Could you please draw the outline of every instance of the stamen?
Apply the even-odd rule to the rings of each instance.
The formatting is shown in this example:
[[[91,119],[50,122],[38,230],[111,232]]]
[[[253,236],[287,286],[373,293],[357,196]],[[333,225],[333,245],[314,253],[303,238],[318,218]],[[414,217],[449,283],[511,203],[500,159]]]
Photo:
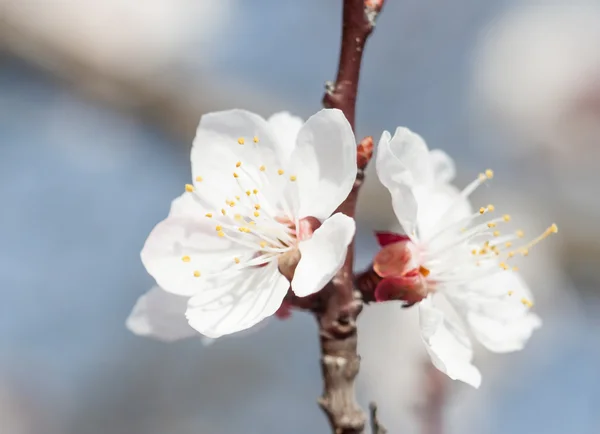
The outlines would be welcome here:
[[[198,176],[195,178],[197,182],[202,182],[203,180],[204,179],[200,176]]]
[[[296,182],[297,177],[293,175],[291,176],[290,177],[290,181],[294,182],[295,180]]]
[[[495,211],[495,206],[493,204],[489,204],[487,207],[487,209],[490,213],[491,212]]]
[[[208,218],[212,218],[213,216],[213,214],[211,213],[207,213],[204,215]]]
[[[284,173],[285,172],[281,169],[278,169],[277,173],[280,175],[283,175]]]
[[[494,222],[490,222],[488,223],[487,224],[488,228],[492,228],[496,227],[496,223]]]
[[[193,273],[194,277],[200,277],[201,275],[200,271],[199,270],[195,270]]]
[[[259,244],[261,248],[265,248],[267,246],[267,242],[265,241],[261,241]]]
[[[527,298],[523,297],[521,300],[521,303],[528,308],[532,308],[533,307],[533,303],[529,300]]]
[[[509,222],[511,220],[511,216],[507,214],[505,214],[504,216],[503,214],[503,219],[505,222]]]
[[[221,211],[222,215],[226,215],[226,213],[225,209],[221,209]]]
[[[496,238],[497,237],[500,235],[500,231],[497,230],[493,232],[493,234]]]
[[[517,266],[513,266],[512,271],[517,272],[519,269]]]
[[[259,211],[256,211],[252,214],[256,217],[259,217],[260,215]]]
[[[250,196],[252,192],[249,190],[248,190],[245,192],[247,196]]]
[[[259,170],[264,172],[266,169],[267,168],[263,165],[262,164],[259,168]]]
[[[239,176],[235,171],[233,174],[234,178],[239,178]]]
[[[186,255],[181,258],[183,262],[190,262],[191,258],[188,256]]]
[[[486,175],[487,179],[492,179],[494,175],[494,174],[493,170],[489,169],[488,168],[485,172],[485,177]]]
[[[253,137],[253,142],[256,143],[260,142],[259,141],[259,138],[256,136]]]
[[[218,232],[222,231],[223,227],[221,225],[217,225],[215,228],[216,231]]]
[[[522,238],[523,238],[525,234],[524,233],[522,230],[517,230],[516,233],[517,237]]]
[[[242,163],[239,161],[236,163],[236,167],[239,168],[240,167]]]
[[[256,189],[254,189],[253,192],[254,195],[257,195],[258,194],[258,190]]]
[[[499,265],[502,269],[507,270],[509,269],[508,265],[506,263],[502,262]]]
[[[481,207],[479,210],[480,215],[481,214],[484,214],[486,210],[486,209],[485,207]]]
[[[194,189],[193,185],[189,184],[186,184],[185,187],[186,192],[193,192],[194,190]]]
[[[225,235],[226,234],[222,231],[220,231],[216,234],[220,237],[224,237]]]
[[[246,142],[245,141],[243,137],[239,137],[241,138],[238,138],[238,142],[241,146],[242,145]]]
[[[240,263],[240,259],[237,257],[235,257],[234,260],[236,264],[239,264]]]
[[[505,245],[505,247],[510,248],[512,246],[512,242],[506,242]]]
[[[514,294],[514,291],[510,290],[509,292],[508,290],[508,295],[511,296]]]

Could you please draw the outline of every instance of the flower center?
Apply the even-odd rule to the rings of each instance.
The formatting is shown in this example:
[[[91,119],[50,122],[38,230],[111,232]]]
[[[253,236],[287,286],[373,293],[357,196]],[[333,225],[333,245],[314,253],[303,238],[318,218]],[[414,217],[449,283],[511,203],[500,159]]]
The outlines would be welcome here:
[[[245,254],[231,257],[232,271],[248,267],[263,266],[295,248],[297,235],[296,231],[297,223],[292,215],[293,205],[286,197],[283,186],[276,182],[296,183],[297,175],[286,175],[284,170],[280,168],[275,170],[267,168],[265,164],[256,164],[241,159],[233,165],[231,173],[235,183],[227,183],[227,189],[217,191],[223,195],[223,207],[206,213],[203,218],[214,219],[217,235],[242,247]],[[240,146],[252,146],[252,160],[263,151],[259,147],[259,138],[255,136],[250,139],[239,137],[236,143]],[[194,185],[187,184],[184,189],[196,199],[200,197],[201,188],[206,178],[199,175],[194,179]],[[190,255],[184,255],[181,261],[190,262]],[[199,270],[194,270],[193,275],[198,278],[202,275]],[[210,189],[219,188],[217,183],[210,183]]]

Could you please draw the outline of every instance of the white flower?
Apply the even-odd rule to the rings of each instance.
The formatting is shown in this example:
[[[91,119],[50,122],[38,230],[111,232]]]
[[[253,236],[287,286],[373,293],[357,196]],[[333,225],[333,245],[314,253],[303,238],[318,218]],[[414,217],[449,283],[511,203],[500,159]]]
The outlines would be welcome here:
[[[382,183],[390,190],[396,215],[408,236],[404,238],[387,234],[382,239],[391,240],[375,258],[374,268],[383,279],[378,288],[380,299],[394,298],[394,290],[406,301],[419,301],[422,337],[434,365],[450,377],[478,387],[481,380],[480,372],[471,364],[473,352],[465,324],[476,339],[491,351],[506,352],[522,349],[534,329],[541,325],[539,318],[528,310],[532,307],[532,297],[525,283],[509,264],[519,256],[527,256],[530,248],[557,229],[555,224],[533,241],[518,248],[513,247],[513,242],[522,236],[522,231],[502,236],[497,226],[509,221],[511,216],[506,215],[480,222],[495,209],[492,204],[472,212],[468,197],[476,188],[493,177],[493,171],[487,170],[461,192],[448,183],[454,178],[455,169],[451,159],[440,150],[429,151],[422,138],[405,128],[398,128],[394,136],[384,131],[378,146],[377,171]],[[452,307],[456,318],[450,317],[439,308],[440,296]]]
[[[354,220],[340,213],[331,215],[350,192],[356,176],[356,142],[350,126],[340,110],[329,109],[318,112],[303,124],[301,120],[286,113],[276,114],[267,121],[255,114],[240,109],[209,114],[202,116],[191,154],[193,184],[186,185],[186,192],[174,201],[169,216],[154,228],[141,253],[142,263],[164,291],[188,299],[185,315],[191,327],[206,336],[214,338],[249,328],[277,311],[291,284],[279,271],[279,261],[292,261],[300,255],[291,283],[294,294],[303,297],[319,291],[341,267],[355,230]]]

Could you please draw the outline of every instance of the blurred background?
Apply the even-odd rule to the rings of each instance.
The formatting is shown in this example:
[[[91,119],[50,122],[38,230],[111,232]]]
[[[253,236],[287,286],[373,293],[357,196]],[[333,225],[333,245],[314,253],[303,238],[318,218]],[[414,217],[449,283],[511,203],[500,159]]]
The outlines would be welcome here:
[[[318,110],[325,80],[334,79],[339,45],[341,1],[298,0],[0,0],[0,432],[8,434],[184,434],[329,432],[315,401],[321,390],[316,324],[310,316],[297,312],[287,321],[272,320],[255,332],[226,338],[205,347],[199,338],[166,345],[132,335],[123,324],[137,298],[154,284],[140,263],[139,252],[150,229],[163,218],[190,175],[189,150],[197,121],[206,112],[237,106],[266,115],[285,109],[306,117]],[[475,357],[485,379],[479,391],[432,374],[418,334],[417,312],[392,305],[368,306],[360,320],[360,341],[363,366],[358,384],[361,403],[377,400],[381,418],[391,433],[440,433],[432,430],[435,417],[443,416],[443,433],[597,433],[600,429],[600,340],[597,335],[600,324],[600,200],[600,10],[599,1],[388,0],[365,54],[357,116],[358,137],[405,125],[424,136],[431,148],[442,148],[457,159],[459,185],[465,185],[481,170],[491,166],[497,174],[491,188],[478,192],[474,203],[491,203],[514,215],[525,230],[538,232],[556,220],[561,232],[533,252],[521,266],[536,294],[536,310],[545,322],[524,351],[511,355],[492,355],[482,350]],[[360,201],[357,268],[366,266],[377,248],[370,232],[394,227],[387,193],[377,184],[372,166]],[[426,396],[432,385],[447,405],[433,409]]]

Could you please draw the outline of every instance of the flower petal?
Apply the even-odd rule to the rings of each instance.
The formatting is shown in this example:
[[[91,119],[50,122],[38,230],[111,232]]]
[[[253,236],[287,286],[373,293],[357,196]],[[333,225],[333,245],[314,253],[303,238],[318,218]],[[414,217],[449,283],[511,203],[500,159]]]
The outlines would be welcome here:
[[[419,304],[420,310],[420,320],[422,337],[434,366],[454,380],[460,380],[476,388],[480,387],[481,375],[479,371],[471,362],[473,355],[471,343],[465,332],[459,325],[449,321],[442,311],[433,306],[432,295]]]
[[[273,188],[277,185],[277,170],[281,168],[282,161],[289,152],[289,147],[279,141],[270,124],[260,116],[244,110],[231,110],[206,114],[201,118],[193,145],[191,157],[194,185],[199,196],[211,209],[217,210],[224,206],[226,200],[233,200],[236,195],[243,199],[245,190]],[[263,165],[265,170],[259,170]],[[279,182],[281,188],[285,186]]]
[[[416,235],[418,207],[418,203],[412,189],[406,185],[399,184],[393,189],[390,192],[392,199],[392,204],[394,212],[406,235],[414,239]]]
[[[299,248],[302,256],[295,271],[291,286],[295,294],[300,297],[304,297],[320,291],[342,266],[346,257],[347,247],[351,242],[355,232],[355,223],[353,219],[341,213],[337,213],[328,219],[315,231],[310,239],[299,242]]]
[[[398,183],[407,184],[412,187],[429,187],[433,185],[434,175],[428,148],[421,136],[403,127],[398,127],[392,138],[387,131],[383,133],[378,146],[377,170],[383,184],[390,189],[395,187]]]
[[[282,164],[286,167],[291,155],[296,146],[296,142],[298,134],[304,122],[301,118],[290,114],[291,113],[285,111],[273,114],[267,121],[269,124],[275,137],[279,143],[282,155]]]
[[[443,151],[438,149],[430,150],[429,156],[433,171],[435,183],[443,184],[451,182],[455,178],[456,170],[454,162],[450,156]]]
[[[169,217],[156,226],[150,234],[141,252],[141,259],[149,274],[154,277],[158,285],[166,291],[180,295],[191,296],[201,288],[203,282],[211,273],[220,272],[233,267],[235,257],[251,257],[254,251],[224,238],[219,237],[211,219],[194,219],[182,217]]]
[[[155,338],[160,340],[169,342],[195,336],[199,335],[188,323],[185,316],[185,312],[187,307],[188,297],[180,296],[168,293],[156,285],[153,288],[138,299],[131,313],[126,321],[126,325],[129,330],[138,335]]]
[[[336,109],[324,109],[309,118],[299,131],[296,148],[292,154],[288,171],[290,176],[294,176],[297,181],[288,183],[292,196],[297,195],[297,203],[293,204],[295,217],[299,219],[310,216],[323,220],[330,216],[351,191],[357,174],[357,160],[356,142],[351,126],[341,111]]]
[[[235,277],[226,279],[214,278],[200,292],[190,299],[186,315],[191,326],[208,337],[215,338],[250,328],[264,319],[274,314],[280,307],[289,287],[289,282],[278,270],[277,261],[273,261],[266,266],[246,268],[236,273]]]
[[[541,327],[541,321],[539,317],[531,312],[529,308],[523,304],[523,300],[527,303],[533,302],[531,294],[523,279],[516,273],[508,271],[501,271],[483,279],[478,279],[470,284],[467,293],[463,293],[463,299],[453,296],[449,298],[456,310],[464,316],[471,330],[478,341],[491,351],[501,353],[517,351],[523,349],[535,329]]]
[[[419,238],[423,240],[427,240],[438,233],[440,229],[451,225],[472,215],[473,211],[469,200],[461,196],[459,190],[454,186],[450,184],[437,184],[436,186],[417,196],[418,208],[417,222],[418,228]]]

